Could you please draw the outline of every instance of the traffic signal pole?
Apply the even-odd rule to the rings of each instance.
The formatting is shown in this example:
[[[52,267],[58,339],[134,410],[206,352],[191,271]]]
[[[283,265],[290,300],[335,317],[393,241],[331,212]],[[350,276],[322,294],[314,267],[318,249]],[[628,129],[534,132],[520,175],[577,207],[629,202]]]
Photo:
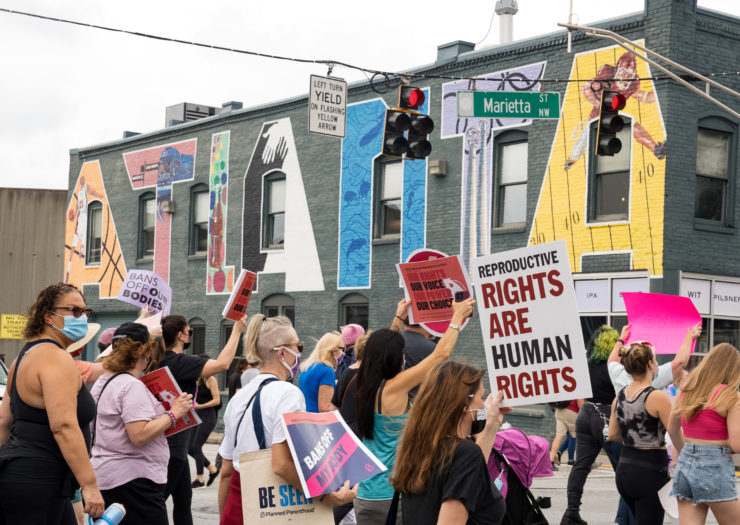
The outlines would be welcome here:
[[[569,33],[574,30],[582,31],[588,36],[612,41],[651,64],[677,82],[695,93],[728,112],[740,120],[740,113],[727,106],[710,95],[710,85],[720,89],[740,99],[740,93],[733,90],[688,68],[687,68],[616,33],[608,30],[559,22],[558,26],[568,29]],[[649,54],[707,84],[705,92],[699,89],[670,71],[648,56]],[[644,55],[637,53],[635,49],[642,51]]]

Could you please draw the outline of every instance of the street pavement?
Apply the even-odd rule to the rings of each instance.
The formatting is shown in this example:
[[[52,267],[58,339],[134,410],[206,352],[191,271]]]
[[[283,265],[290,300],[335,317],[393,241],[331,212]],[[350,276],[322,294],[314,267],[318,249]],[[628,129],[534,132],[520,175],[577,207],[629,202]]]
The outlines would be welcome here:
[[[596,460],[601,466],[590,473],[586,483],[582,502],[581,515],[590,525],[613,525],[619,497],[614,482],[614,473],[606,457],[602,455]],[[550,525],[558,525],[567,504],[566,491],[567,481],[570,468],[564,463],[552,478],[536,478],[531,488],[535,497],[550,496],[553,507],[543,510]],[[194,525],[219,525],[217,499],[218,479],[212,486],[194,489],[192,504]],[[216,456],[219,445],[207,443],[204,447],[204,453],[212,462]],[[706,524],[717,524],[710,511]],[[195,479],[195,467],[191,457],[191,478]],[[171,498],[167,503],[171,518]],[[671,520],[666,518],[664,524],[671,525]]]

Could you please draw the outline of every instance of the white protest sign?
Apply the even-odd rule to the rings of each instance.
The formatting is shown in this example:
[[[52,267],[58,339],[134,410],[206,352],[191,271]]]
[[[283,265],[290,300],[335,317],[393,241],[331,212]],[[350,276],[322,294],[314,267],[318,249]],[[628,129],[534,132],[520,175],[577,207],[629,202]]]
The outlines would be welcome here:
[[[314,133],[333,136],[341,138],[345,137],[347,92],[347,83],[340,79],[311,75],[309,93],[309,122],[308,131]]]
[[[164,316],[168,315],[170,311],[172,292],[171,288],[167,282],[160,276],[152,271],[144,270],[137,270],[131,269],[128,272],[117,297],[118,300],[137,306],[141,308],[145,307],[151,310],[161,312]]]
[[[504,406],[512,406],[592,397],[586,355],[576,304],[576,300],[565,240],[552,242],[476,258],[470,262],[471,278],[475,290],[486,358],[492,391],[504,391]]]

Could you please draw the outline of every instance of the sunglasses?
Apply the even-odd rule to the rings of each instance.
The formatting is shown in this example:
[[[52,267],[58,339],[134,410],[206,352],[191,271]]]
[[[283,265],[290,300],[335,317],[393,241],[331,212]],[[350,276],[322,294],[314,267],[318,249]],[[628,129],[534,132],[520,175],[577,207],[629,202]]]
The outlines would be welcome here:
[[[296,343],[288,343],[278,345],[272,349],[276,350],[282,347],[288,347],[293,344],[295,344],[296,347],[299,353],[302,353],[303,351],[304,346],[304,342],[300,341]]]
[[[193,331],[192,328],[188,328],[190,329],[184,330],[181,332],[188,336],[191,336]]]
[[[75,318],[79,318],[84,314],[88,317],[90,317],[93,311],[91,308],[83,308],[76,306],[63,306],[59,307],[54,307],[50,310],[63,310],[70,311]]]
[[[647,341],[641,341],[639,342],[635,342],[630,344],[630,349],[637,346],[641,346],[653,348],[653,344]]]

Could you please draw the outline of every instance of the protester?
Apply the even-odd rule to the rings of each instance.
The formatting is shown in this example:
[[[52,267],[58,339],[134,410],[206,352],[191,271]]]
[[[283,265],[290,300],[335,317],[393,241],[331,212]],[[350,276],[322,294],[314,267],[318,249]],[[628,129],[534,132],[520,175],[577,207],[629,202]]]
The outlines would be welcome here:
[[[359,434],[359,429],[357,425],[356,406],[357,376],[364,356],[366,344],[368,339],[374,331],[370,330],[356,340],[354,348],[355,352],[356,361],[350,366],[342,374],[337,382],[332,400],[332,405],[341,412],[340,413],[347,424],[355,434]]]
[[[559,465],[561,462],[563,452],[568,451],[568,459],[567,463],[569,466],[573,466],[575,461],[575,455],[576,445],[575,432],[572,434],[568,431],[564,440],[563,440],[558,448],[557,455],[557,459],[556,463]]]
[[[248,368],[248,364],[246,359],[242,357],[236,358],[236,368],[232,374],[228,378],[228,383],[229,399],[231,399],[236,392],[242,387],[243,387],[245,383],[242,383],[242,376]]]
[[[189,446],[188,453],[195,460],[196,468],[196,478],[191,485],[193,489],[212,485],[218,475],[220,469],[210,463],[203,451],[203,446],[215,427],[217,420],[218,411],[221,405],[221,399],[217,380],[213,375],[205,379],[198,379],[197,391],[194,408],[202,422],[191,433],[191,441]],[[209,473],[208,481],[204,483],[204,467],[208,469]]]
[[[407,525],[419,523],[443,523],[447,525],[484,524],[496,525],[502,523],[506,509],[505,500],[493,484],[487,466],[496,433],[502,421],[504,409],[498,409],[504,393],[500,392],[494,399],[490,394],[485,404],[488,416],[484,422],[476,419],[477,410],[484,408],[483,371],[451,360],[434,367],[423,383],[408,416],[408,420],[399,445],[392,479],[393,487],[403,495],[403,522]],[[477,433],[477,445],[465,438]]]
[[[365,330],[360,324],[349,324],[339,328],[342,335],[342,342],[345,347],[345,356],[341,363],[337,366],[336,373],[337,381],[345,370],[352,366],[359,359],[356,355],[356,351],[355,347],[357,340],[365,334]]]
[[[607,454],[615,471],[618,463],[618,457],[615,453],[614,442],[605,441],[605,430],[608,430],[608,422],[615,393],[607,368],[607,359],[618,338],[617,330],[607,325],[602,325],[592,336],[587,346],[589,351],[588,368],[592,392],[592,397],[585,400],[577,416],[576,423],[576,456],[575,463],[569,474],[567,488],[567,508],[561,520],[561,525],[587,525],[580,515],[581,501],[584,485],[599,451],[603,448]],[[615,522],[621,525],[629,525],[629,509],[621,499]]]
[[[740,503],[737,492],[732,452],[740,452],[740,395],[737,390],[740,385],[740,355],[735,347],[727,343],[721,343],[711,350],[683,384],[669,422],[668,428],[672,436],[682,427],[685,441],[683,448],[673,442],[680,453],[674,474],[671,495],[678,498],[679,519],[681,524],[701,524],[705,522],[709,508],[720,524],[731,524],[740,523]]]
[[[327,412],[333,410],[331,400],[334,392],[335,380],[335,368],[343,361],[345,348],[342,342],[342,338],[339,332],[334,331],[324,334],[318,341],[313,351],[301,366],[301,373],[299,377],[299,387],[304,396],[307,412]]]
[[[77,523],[71,501],[76,488],[81,485],[85,512],[96,518],[104,512],[104,504],[89,457],[89,424],[95,413],[94,402],[66,350],[69,345],[85,336],[87,329],[87,318],[91,314],[80,291],[72,285],[60,283],[43,288],[27,311],[28,320],[23,335],[27,342],[9,369],[8,389],[0,407],[0,524],[42,523],[52,525],[72,525]]]
[[[575,435],[575,423],[580,407],[583,403],[582,399],[578,400],[572,400],[564,407],[558,407],[554,408],[554,412],[556,421],[556,434],[553,440],[550,453],[550,458],[553,470],[557,470],[560,463],[560,456],[559,447],[567,435]]]
[[[404,346],[405,368],[410,368],[417,365],[427,357],[434,351],[436,344],[431,339],[432,335],[420,324],[411,324],[406,316],[404,319],[404,329],[402,334],[404,341]],[[418,386],[410,391],[409,396],[410,401],[413,401],[418,391]]]
[[[652,346],[647,341],[623,347],[619,353],[627,373],[632,376],[633,382],[619,391],[612,405],[608,437],[609,441],[622,442],[623,446],[616,472],[616,486],[621,496],[627,504],[639,525],[662,524],[665,512],[658,497],[658,491],[670,480],[665,435],[671,411],[671,403],[667,393],[650,386],[658,372],[658,366]],[[682,437],[679,430],[670,435],[675,443],[682,444]]]
[[[242,358],[244,363],[246,367],[241,374],[240,379],[241,388],[245,387],[246,385],[260,373],[259,368],[259,362],[250,362],[246,359]]]
[[[399,301],[392,329],[381,329],[374,332],[367,342],[363,362],[358,374],[356,407],[360,437],[371,452],[389,469],[361,483],[354,506],[359,525],[384,524],[394,492],[387,477],[394,467],[397,442],[405,424],[409,402],[409,391],[420,384],[431,369],[449,357],[457,340],[461,324],[472,312],[474,300],[467,299],[453,304],[453,316],[450,325],[431,354],[414,367],[404,369],[404,340],[399,332],[407,313],[408,301]]]
[[[668,387],[672,382],[680,377],[689,361],[693,345],[693,341],[701,336],[701,322],[695,326],[688,329],[680,347],[673,360],[660,366],[652,384],[654,388],[661,390]],[[616,392],[628,385],[633,380],[620,362],[619,352],[629,338],[630,324],[622,328],[621,333],[608,359],[608,366],[609,376]]]
[[[305,401],[300,389],[288,382],[297,374],[303,347],[289,319],[283,316],[270,318],[258,314],[251,319],[244,340],[245,351],[248,361],[260,361],[260,375],[239,391],[229,403],[224,416],[224,437],[219,451],[223,459],[218,496],[219,511],[222,525],[243,525],[239,454],[271,447],[273,472],[295,487],[301,487],[301,482],[291,455],[281,414],[305,410]],[[356,488],[350,490],[348,482],[340,491],[326,495],[324,501],[330,504],[344,504],[356,494]],[[252,414],[255,406],[259,407],[258,413]]]
[[[91,392],[97,403],[97,415],[92,424],[93,439],[92,463],[107,508],[111,503],[120,503],[126,508],[126,516],[122,525],[167,525],[168,519],[164,493],[166,483],[169,452],[164,432],[175,424],[175,420],[186,414],[192,403],[192,395],[183,394],[171,404],[170,411],[166,411],[162,405],[138,378],[147,366],[153,342],[146,327],[136,323],[123,323],[113,334],[112,351],[103,361],[104,374],[97,380]]]
[[[166,350],[159,367],[167,366],[183,392],[195,395],[196,381],[228,370],[237,349],[240,337],[246,327],[246,316],[233,325],[230,337],[225,346],[216,359],[202,359],[196,356],[187,355],[182,352],[190,345],[192,330],[183,316],[175,314],[161,318],[162,334]],[[192,497],[192,490],[187,452],[191,437],[189,429],[167,437],[170,454],[165,497],[173,496],[173,525],[192,525],[191,503]]]

